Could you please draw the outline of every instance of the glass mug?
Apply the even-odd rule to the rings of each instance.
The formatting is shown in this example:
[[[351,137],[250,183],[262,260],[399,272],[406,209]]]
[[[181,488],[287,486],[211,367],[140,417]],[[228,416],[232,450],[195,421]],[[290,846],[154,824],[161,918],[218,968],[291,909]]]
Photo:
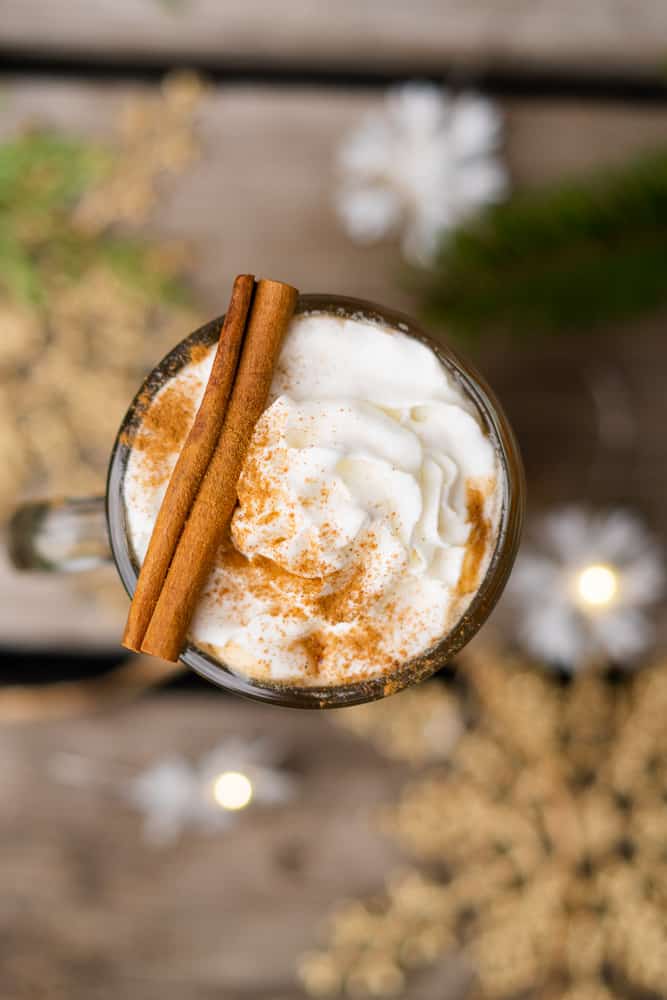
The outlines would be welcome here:
[[[340,707],[371,701],[428,677],[446,664],[480,629],[503,591],[517,551],[524,514],[525,484],[522,464],[514,434],[498,402],[480,375],[448,347],[428,337],[413,321],[399,312],[361,300],[338,295],[300,295],[296,312],[317,310],[358,317],[365,316],[408,334],[428,346],[473,403],[495,447],[502,470],[504,492],[495,549],[477,592],[455,626],[430,648],[406,662],[394,672],[361,682],[325,687],[305,687],[261,681],[231,671],[224,664],[187,642],[180,659],[197,673],[221,687],[252,698],[286,706],[304,708]],[[106,496],[29,503],[17,509],[10,523],[9,553],[16,568],[73,572],[113,561],[129,595],[133,595],[139,571],[129,540],[122,494],[123,480],[134,432],[140,421],[139,400],[150,398],[188,361],[192,345],[211,345],[218,339],[222,316],[201,327],[172,349],[149,375],[135,397],[119,429],[110,459]]]

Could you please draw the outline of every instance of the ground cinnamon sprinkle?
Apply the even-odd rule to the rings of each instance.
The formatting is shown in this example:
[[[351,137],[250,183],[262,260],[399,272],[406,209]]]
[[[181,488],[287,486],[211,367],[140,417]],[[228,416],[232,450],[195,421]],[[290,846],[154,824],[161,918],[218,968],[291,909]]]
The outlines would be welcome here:
[[[385,637],[379,622],[363,614],[345,634],[322,633],[325,659],[340,677],[340,682],[358,680],[378,672],[390,672],[399,666],[399,660],[392,654],[387,652],[384,642]]]
[[[318,578],[305,578],[289,572],[263,556],[248,559],[230,544],[219,554],[217,562],[222,578],[208,595],[219,600],[226,599],[241,610],[243,601],[249,595],[262,601],[277,620],[309,622],[326,619],[327,625],[349,625],[340,632],[318,629],[288,644],[288,650],[306,655],[308,677],[330,683],[335,677],[339,683],[358,681],[376,673],[394,671],[410,654],[405,644],[396,652],[388,652],[385,642],[387,630],[373,613],[373,598],[363,585],[364,567],[354,564],[344,573]],[[386,606],[383,618],[407,631],[412,639],[423,630],[423,621],[410,609],[398,609],[391,600]],[[256,675],[270,673],[270,651],[267,655],[256,663]],[[343,579],[339,589],[331,589]]]
[[[189,354],[190,362],[194,364],[198,364],[206,358],[213,348],[205,343],[199,343],[191,346]]]
[[[156,486],[169,476],[169,459],[180,449],[194,418],[194,404],[191,393],[183,385],[171,384],[161,391],[146,411],[140,428],[132,445],[143,454],[146,476],[148,485]]]
[[[491,526],[484,513],[485,503],[485,493],[479,486],[469,482],[466,488],[467,519],[470,524],[470,530],[457,589],[460,595],[467,595],[476,590],[479,583],[479,571],[485,555],[491,530]]]
[[[149,390],[144,388],[137,396],[136,405],[136,412],[137,416],[143,416],[150,404],[151,400],[151,394]],[[119,438],[121,444],[129,448],[133,446],[135,442],[136,432],[136,427],[131,425],[123,430]]]
[[[279,501],[279,484],[274,476],[269,476],[265,470],[273,464],[274,450],[269,448],[274,438],[275,430],[266,419],[260,419],[255,429],[237,488],[238,499],[248,518],[267,524],[279,516],[276,506]],[[236,539],[241,545],[247,533],[243,524],[236,519],[233,524],[233,531]]]
[[[331,585],[332,589],[320,597],[317,602],[319,611],[332,625],[354,618],[359,612],[363,596],[363,566],[356,564],[332,576]]]
[[[230,541],[219,552],[216,561],[216,568],[219,572],[210,581],[206,596],[216,602],[224,602],[235,611],[236,620],[241,623],[244,605],[250,597],[262,602],[270,613],[280,615],[287,620],[308,621],[314,617],[315,602],[322,588],[322,581],[299,578],[283,569],[275,563],[261,556],[249,559],[238,551]]]
[[[343,571],[315,577],[305,577],[289,572],[271,559],[260,556],[249,559],[236,549],[231,540],[219,554],[217,567],[224,572],[212,596],[240,609],[248,595],[260,600],[275,617],[277,629],[280,621],[323,622],[327,624],[285,645],[288,651],[306,658],[304,682],[322,684],[359,682],[379,674],[390,675],[409,659],[420,646],[420,638],[431,625],[413,609],[391,598],[378,605],[371,586],[378,546],[376,538],[370,534],[355,544],[354,559]],[[471,529],[458,587],[461,597],[476,588],[482,562],[486,554],[491,526],[485,515],[485,484],[469,483],[467,489],[467,511]],[[270,677],[272,653],[268,645],[260,643],[259,655],[244,662],[244,671],[259,677]],[[265,482],[262,488],[270,492],[261,500],[264,516],[271,513],[263,507],[276,492]],[[401,634],[399,646],[392,641],[392,634]],[[392,682],[388,682],[388,691],[394,690]],[[246,501],[258,500],[246,494]],[[261,467],[256,453],[253,460]]]
[[[313,632],[296,641],[294,646],[302,649],[305,653],[307,657],[309,669],[309,673],[315,675],[319,674],[323,656],[326,648],[326,644],[320,632]]]

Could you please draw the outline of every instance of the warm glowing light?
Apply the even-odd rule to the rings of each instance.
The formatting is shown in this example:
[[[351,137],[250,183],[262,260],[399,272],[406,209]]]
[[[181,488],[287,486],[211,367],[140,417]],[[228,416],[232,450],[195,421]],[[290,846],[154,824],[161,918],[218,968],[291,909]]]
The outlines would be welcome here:
[[[228,771],[220,774],[213,783],[213,794],[216,801],[222,808],[229,810],[239,810],[245,808],[251,800],[253,792],[252,784],[248,777],[240,772]]]
[[[586,567],[577,575],[577,591],[580,601],[584,604],[598,607],[608,605],[616,596],[618,589],[618,577],[616,572],[612,567],[602,564],[597,564]]]

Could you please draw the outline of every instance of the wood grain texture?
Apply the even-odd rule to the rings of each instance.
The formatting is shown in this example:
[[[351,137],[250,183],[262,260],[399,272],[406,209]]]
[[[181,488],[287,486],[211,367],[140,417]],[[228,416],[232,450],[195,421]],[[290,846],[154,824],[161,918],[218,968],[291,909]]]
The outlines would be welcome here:
[[[393,800],[406,771],[382,758],[365,742],[338,730],[319,713],[292,712],[216,696],[164,694],[119,711],[65,722],[0,727],[0,774],[3,790],[0,832],[3,848],[0,858],[0,979],[5,1000],[45,997],[72,1000],[109,1000],[120,997],[155,1000],[224,998],[228,1000],[295,1000],[302,995],[294,974],[299,954],[322,941],[328,914],[335,901],[380,890],[385,873],[400,861],[392,846],[376,831],[374,817],[380,806]],[[230,829],[210,835],[190,831],[174,846],[150,847],[143,839],[141,818],[121,797],[128,777],[177,752],[195,760],[227,738],[265,738],[297,780],[298,796],[290,806],[249,808]],[[82,756],[100,777],[87,784],[65,784],[53,777],[65,754]],[[450,974],[445,967],[438,972],[440,989]]]
[[[206,56],[225,63],[277,64],[289,67],[316,66],[368,68],[388,65],[411,72],[435,70],[442,64],[479,68],[503,66],[544,69],[550,66],[577,68],[589,74],[617,70],[641,74],[662,70],[667,46],[667,6],[660,0],[502,0],[365,0],[341,0],[333,6],[329,0],[282,0],[279,18],[268,0],[114,0],[72,0],[58,5],[39,0],[3,0],[1,38],[5,47],[34,51],[135,58]]]
[[[214,316],[226,307],[221,289],[228,289],[235,274],[244,269],[289,281],[306,292],[327,291],[363,297],[414,313],[418,302],[407,286],[397,245],[391,241],[370,248],[353,245],[340,228],[333,207],[336,178],[335,152],[342,136],[383,99],[380,94],[316,89],[231,86],[212,89],[202,108],[199,125],[203,158],[167,190],[147,228],[158,237],[189,241],[193,248],[192,273],[197,292]],[[590,497],[595,503],[624,500],[638,505],[667,537],[667,448],[662,431],[667,354],[664,347],[664,318],[657,318],[588,338],[539,343],[534,346],[487,345],[477,360],[513,417],[527,460],[534,505]],[[502,104],[507,130],[507,157],[516,186],[532,186],[627,159],[631,154],[667,141],[667,118],[661,109],[578,102],[512,100]],[[107,138],[123,101],[146,88],[30,79],[10,81],[0,111],[0,139],[31,123],[41,122],[86,135]],[[122,631],[123,603],[117,615],[95,611],[72,595],[63,582],[38,579],[33,593],[40,606],[40,629],[31,628],[30,583],[0,567],[0,635],[8,642],[73,642],[83,633],[111,643]],[[600,381],[615,385],[627,403],[635,437],[631,454],[607,458],[591,472],[597,422],[593,389]],[[636,481],[622,472],[632,460]],[[250,216],[238,208],[251,203]]]

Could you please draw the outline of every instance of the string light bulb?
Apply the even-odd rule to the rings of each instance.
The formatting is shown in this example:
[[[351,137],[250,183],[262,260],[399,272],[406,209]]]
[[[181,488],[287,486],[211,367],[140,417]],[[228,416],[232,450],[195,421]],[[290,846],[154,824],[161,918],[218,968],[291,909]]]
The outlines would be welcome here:
[[[250,803],[253,795],[253,788],[250,780],[244,773],[233,771],[226,771],[217,776],[213,783],[213,795],[218,805],[225,810],[236,811],[243,809]]]
[[[601,608],[609,605],[617,595],[619,587],[618,572],[609,565],[600,563],[587,566],[578,573],[576,580],[576,590],[579,602],[582,606],[596,607]]]

